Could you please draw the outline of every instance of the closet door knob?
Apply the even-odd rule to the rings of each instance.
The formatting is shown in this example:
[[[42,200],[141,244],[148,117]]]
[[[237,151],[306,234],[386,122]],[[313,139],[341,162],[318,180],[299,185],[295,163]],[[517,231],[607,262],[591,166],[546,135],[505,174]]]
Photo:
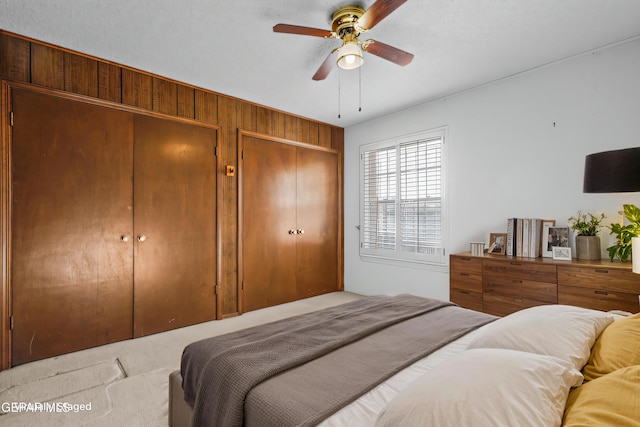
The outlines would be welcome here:
[[[142,242],[141,243],[145,241],[146,239],[147,241],[147,236],[142,234],[143,235],[138,235],[137,238],[138,242]]]
[[[293,229],[292,229],[287,232],[291,235],[293,235],[297,234],[297,230]]]
[[[120,240],[122,241],[120,242],[126,243],[130,241],[131,240],[131,236],[125,235],[121,235]]]
[[[304,234],[304,230],[302,229],[298,229],[297,232],[297,234]]]

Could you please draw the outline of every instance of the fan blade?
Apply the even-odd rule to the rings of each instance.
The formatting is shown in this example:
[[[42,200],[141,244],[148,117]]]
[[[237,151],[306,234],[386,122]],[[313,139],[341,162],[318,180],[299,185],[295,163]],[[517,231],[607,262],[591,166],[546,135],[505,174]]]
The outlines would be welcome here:
[[[329,74],[333,67],[336,62],[336,56],[339,49],[334,49],[328,56],[322,64],[315,74],[312,79],[317,81],[325,79]]]
[[[373,40],[367,40],[362,48],[367,52],[402,66],[408,65],[412,60],[414,56],[413,54],[407,52],[389,45]]]
[[[327,38],[332,37],[332,33],[330,31],[326,30],[300,26],[285,24],[278,24],[273,27],[273,32],[284,33],[322,37]]]
[[[371,29],[390,14],[407,1],[408,0],[378,0],[359,18],[355,26],[358,32],[363,32]]]

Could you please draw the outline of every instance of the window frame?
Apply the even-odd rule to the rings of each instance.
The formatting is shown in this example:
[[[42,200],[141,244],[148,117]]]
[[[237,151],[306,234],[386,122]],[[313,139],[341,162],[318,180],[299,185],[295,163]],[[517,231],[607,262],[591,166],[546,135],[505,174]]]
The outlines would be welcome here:
[[[448,265],[447,251],[449,240],[449,227],[447,179],[448,166],[447,162],[448,156],[448,126],[440,127],[409,134],[361,145],[359,153],[359,227],[359,254],[362,261],[401,266],[407,266],[434,270],[447,271]],[[397,244],[395,250],[388,250],[377,248],[364,248],[365,200],[365,163],[364,158],[366,152],[395,148],[396,154],[396,163],[395,192],[399,195],[401,191],[400,185],[400,145],[432,139],[441,139],[440,180],[441,184],[440,193],[441,204],[440,209],[440,218],[441,237],[440,241],[441,253],[437,254],[422,254],[400,250]],[[400,226],[399,211],[401,204],[399,198],[395,196],[396,216],[396,237]],[[397,236],[396,243],[400,240]]]

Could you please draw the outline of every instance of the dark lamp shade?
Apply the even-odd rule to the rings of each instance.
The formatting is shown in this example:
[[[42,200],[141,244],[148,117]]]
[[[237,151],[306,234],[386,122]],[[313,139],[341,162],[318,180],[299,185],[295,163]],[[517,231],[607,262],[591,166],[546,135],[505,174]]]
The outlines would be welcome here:
[[[583,190],[584,193],[603,193],[626,192],[636,192],[640,191],[640,147],[610,151],[592,154],[586,156]]]

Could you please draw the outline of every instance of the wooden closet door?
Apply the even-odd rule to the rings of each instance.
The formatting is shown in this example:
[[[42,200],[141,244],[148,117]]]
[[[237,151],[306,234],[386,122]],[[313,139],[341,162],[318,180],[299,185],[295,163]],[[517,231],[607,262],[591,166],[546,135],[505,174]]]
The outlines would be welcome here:
[[[132,114],[74,100],[14,89],[11,94],[14,123],[12,130],[12,205],[11,248],[12,295],[14,326],[12,333],[12,361],[14,365],[129,338],[132,334],[132,243],[121,243],[121,236],[132,236]]]
[[[252,137],[243,137],[243,188],[242,193],[243,237],[243,307],[245,312],[295,300],[297,296],[295,280],[296,235],[289,232],[296,229],[296,148],[293,146]]]
[[[216,171],[215,149],[217,142],[217,132],[212,128],[154,117],[136,115],[134,123],[134,234],[135,255],[134,278],[134,336],[138,337],[216,319]]]
[[[297,227],[305,232],[297,235],[296,270],[298,297],[304,298],[338,290],[338,157],[336,153],[298,147],[297,152]]]

